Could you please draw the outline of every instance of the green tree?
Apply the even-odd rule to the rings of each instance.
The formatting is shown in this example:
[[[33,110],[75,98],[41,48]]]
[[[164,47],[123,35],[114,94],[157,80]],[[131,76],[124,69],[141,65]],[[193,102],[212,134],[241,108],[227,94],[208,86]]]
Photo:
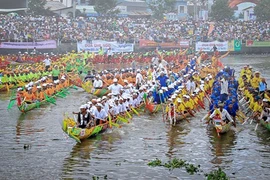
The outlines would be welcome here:
[[[233,8],[232,10],[228,5],[228,0],[216,0],[212,6],[211,11],[211,17],[217,21],[232,19],[234,14]]]
[[[270,18],[270,0],[261,0],[257,6],[255,6],[254,11],[254,12],[256,16],[257,20],[262,21],[268,21]]]
[[[100,15],[108,15],[112,16],[116,15],[120,13],[120,10],[118,9],[116,9],[117,4],[118,6],[117,0],[97,0],[95,1],[94,10]]]
[[[153,0],[148,3],[148,4],[153,13],[153,17],[157,19],[163,19],[165,13],[174,12],[176,9],[175,5],[176,1],[177,0]]]
[[[29,0],[28,3],[29,10],[28,12],[35,15],[51,15],[53,14],[50,10],[49,8],[45,8],[46,2],[46,0]]]

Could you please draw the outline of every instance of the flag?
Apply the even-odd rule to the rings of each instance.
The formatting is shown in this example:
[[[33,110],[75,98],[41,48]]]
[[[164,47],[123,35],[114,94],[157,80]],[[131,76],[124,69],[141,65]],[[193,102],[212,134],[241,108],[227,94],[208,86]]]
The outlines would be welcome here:
[[[147,95],[145,92],[143,98],[145,102],[145,108],[148,109],[151,113],[154,112],[155,107],[154,104],[149,103],[149,101],[147,97]]]

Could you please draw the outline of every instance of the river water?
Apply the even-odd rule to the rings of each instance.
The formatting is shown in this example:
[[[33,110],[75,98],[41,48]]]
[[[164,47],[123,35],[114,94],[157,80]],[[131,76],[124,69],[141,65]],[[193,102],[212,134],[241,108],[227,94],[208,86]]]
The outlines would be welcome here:
[[[255,124],[238,125],[237,128],[218,138],[215,132],[199,121],[205,115],[204,111],[198,112],[194,118],[190,118],[190,122],[184,121],[173,127],[163,122],[161,114],[134,116],[131,123],[124,125],[121,129],[113,128],[94,138],[87,140],[80,144],[69,138],[61,131],[61,124],[63,114],[78,110],[79,105],[89,99],[89,95],[80,90],[71,90],[71,94],[65,98],[57,100],[57,105],[48,104],[23,115],[14,106],[12,110],[6,110],[9,102],[9,95],[5,93],[0,94],[1,133],[0,138],[0,179],[91,179],[95,177],[115,179],[205,179],[204,174],[220,166],[231,179],[269,179],[270,171],[270,134],[267,130],[260,126],[254,131]],[[270,66],[270,56],[250,56],[231,56],[222,60],[225,64],[234,67],[238,72],[240,67],[246,64],[252,65],[256,70],[260,70],[269,83],[270,77],[268,70]],[[191,176],[183,169],[176,169],[171,171],[162,167],[150,167],[146,164],[153,159],[158,158],[165,162],[175,157],[183,159],[190,163],[201,166],[202,172]]]

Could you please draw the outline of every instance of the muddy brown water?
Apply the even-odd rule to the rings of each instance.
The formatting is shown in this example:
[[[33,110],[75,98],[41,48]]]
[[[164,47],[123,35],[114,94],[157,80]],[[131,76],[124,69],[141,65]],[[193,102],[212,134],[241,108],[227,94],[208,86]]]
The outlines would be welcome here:
[[[108,179],[205,179],[203,173],[190,175],[183,169],[177,169],[170,171],[162,167],[150,167],[146,164],[153,159],[158,158],[165,162],[175,157],[183,159],[196,165],[201,165],[201,169],[206,173],[220,166],[231,179],[269,179],[270,171],[270,133],[261,126],[254,132],[255,123],[242,125],[238,124],[237,128],[218,138],[214,131],[199,121],[204,116],[205,111],[198,112],[194,118],[190,118],[190,123],[184,121],[173,127],[163,122],[161,113],[153,115],[144,114],[138,117],[135,115],[131,123],[123,125],[121,129],[113,128],[94,138],[87,140],[80,144],[69,138],[61,131],[61,124],[63,114],[78,110],[79,105],[87,100],[90,96],[80,89],[78,90],[71,90],[71,94],[62,99],[57,99],[57,105],[48,104],[22,115],[15,107],[8,111],[9,95],[5,93],[0,93],[0,117],[1,121],[0,146],[0,179],[92,179],[93,176],[98,176],[101,180],[106,174]],[[270,75],[269,71],[270,65],[270,57],[265,55],[259,56],[230,56],[221,61],[239,71],[241,66],[248,64],[252,65],[256,70],[260,70],[269,83]]]

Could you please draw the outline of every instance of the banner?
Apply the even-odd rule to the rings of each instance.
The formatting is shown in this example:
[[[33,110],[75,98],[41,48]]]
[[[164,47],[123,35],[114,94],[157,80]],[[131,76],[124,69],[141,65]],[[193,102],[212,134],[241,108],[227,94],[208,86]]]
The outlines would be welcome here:
[[[228,42],[221,42],[215,41],[213,42],[197,42],[196,45],[196,51],[202,51],[206,52],[213,51],[213,48],[215,44],[217,48],[217,51],[223,52],[224,51],[228,51]]]
[[[91,42],[87,42],[86,40],[81,41],[83,42],[78,42],[77,44],[77,48],[78,52],[83,51],[81,50],[92,52],[98,52],[101,46],[106,53],[106,51],[109,47],[110,48],[113,50],[111,51],[115,53],[124,52],[133,52],[134,50],[134,45],[132,44],[120,44],[115,41],[112,42],[100,40],[96,40]]]
[[[270,47],[270,41],[259,41],[247,40],[246,43],[246,47]]]
[[[53,49],[57,48],[57,45],[55,40],[46,40],[48,41],[34,42],[1,42],[0,44],[0,48],[7,49],[35,49],[33,48],[40,49]]]
[[[240,40],[234,40],[234,51],[241,51],[242,47],[242,44]]]
[[[228,44],[228,51],[241,51],[242,47],[242,44],[240,40],[231,40],[233,41],[229,41]]]
[[[154,41],[148,40],[140,39],[139,44],[139,46],[140,48],[144,47],[148,48],[153,47],[170,48],[188,48],[189,46],[189,40],[182,40],[179,42],[167,42],[159,43]]]

